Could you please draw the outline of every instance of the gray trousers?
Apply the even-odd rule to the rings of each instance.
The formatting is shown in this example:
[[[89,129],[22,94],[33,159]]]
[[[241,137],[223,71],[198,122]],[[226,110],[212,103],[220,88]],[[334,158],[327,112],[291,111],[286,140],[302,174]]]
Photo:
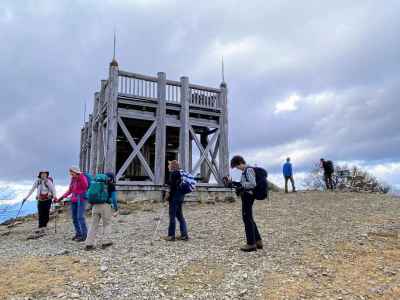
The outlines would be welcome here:
[[[104,203],[106,204],[94,204],[92,208],[92,218],[86,241],[86,245],[93,246],[99,229],[100,218],[102,221],[102,238],[101,240],[103,244],[110,242],[111,228],[111,223],[112,213],[111,209],[110,204]]]

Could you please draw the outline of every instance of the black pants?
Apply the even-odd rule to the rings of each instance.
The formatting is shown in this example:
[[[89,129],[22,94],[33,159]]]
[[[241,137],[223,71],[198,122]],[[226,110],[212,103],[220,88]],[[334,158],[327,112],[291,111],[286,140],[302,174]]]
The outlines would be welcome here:
[[[292,187],[292,191],[295,192],[295,185],[294,181],[293,176],[285,176],[285,192],[288,193],[288,181],[290,180]]]
[[[333,190],[333,184],[332,173],[325,173],[324,176],[327,189],[329,189]]]
[[[255,200],[254,196],[248,193],[244,193],[241,195],[242,203],[242,216],[245,228],[246,237],[248,246],[249,245],[253,245],[257,242],[255,241],[261,240],[261,236],[260,235],[256,224],[253,218],[252,208]]]
[[[39,228],[41,228],[46,227],[48,222],[49,222],[49,215],[52,202],[52,200],[50,199],[48,200],[38,200],[38,208]]]

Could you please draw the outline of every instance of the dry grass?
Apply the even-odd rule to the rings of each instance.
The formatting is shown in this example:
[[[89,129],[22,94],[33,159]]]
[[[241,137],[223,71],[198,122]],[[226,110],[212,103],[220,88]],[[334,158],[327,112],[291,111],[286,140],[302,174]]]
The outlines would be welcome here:
[[[65,285],[75,282],[84,282],[89,284],[95,280],[96,276],[96,268],[92,265],[82,264],[78,258],[67,256],[58,256],[54,257],[25,257],[3,262],[0,266],[0,299],[27,297],[35,297],[57,295],[64,292]]]
[[[332,255],[321,255],[318,250],[311,248],[306,249],[301,262],[302,268],[300,274],[280,273],[270,273],[266,275],[263,294],[263,299],[296,299],[303,298],[312,299],[324,297],[336,297],[340,295],[355,296],[365,296],[369,299],[400,299],[400,242],[395,232],[372,232],[368,234],[368,241],[362,245],[345,242],[337,243]]]

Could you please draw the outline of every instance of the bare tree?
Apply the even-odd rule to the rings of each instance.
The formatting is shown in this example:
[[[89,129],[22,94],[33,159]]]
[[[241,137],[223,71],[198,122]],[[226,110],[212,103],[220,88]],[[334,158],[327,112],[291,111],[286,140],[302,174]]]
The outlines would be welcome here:
[[[361,192],[387,193],[392,189],[389,185],[380,181],[374,176],[366,171],[357,166],[350,167],[346,165],[336,165],[333,177],[334,187],[338,190],[344,191]],[[319,166],[315,166],[304,180],[304,184],[307,189],[318,190],[325,190],[325,183],[323,179],[323,173]]]

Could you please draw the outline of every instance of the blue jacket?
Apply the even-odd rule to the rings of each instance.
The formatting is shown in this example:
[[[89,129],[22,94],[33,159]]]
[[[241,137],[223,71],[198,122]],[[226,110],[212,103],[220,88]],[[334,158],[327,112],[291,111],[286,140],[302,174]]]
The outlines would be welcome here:
[[[283,166],[283,176],[284,176],[288,177],[293,176],[292,164],[288,162],[286,162]]]

